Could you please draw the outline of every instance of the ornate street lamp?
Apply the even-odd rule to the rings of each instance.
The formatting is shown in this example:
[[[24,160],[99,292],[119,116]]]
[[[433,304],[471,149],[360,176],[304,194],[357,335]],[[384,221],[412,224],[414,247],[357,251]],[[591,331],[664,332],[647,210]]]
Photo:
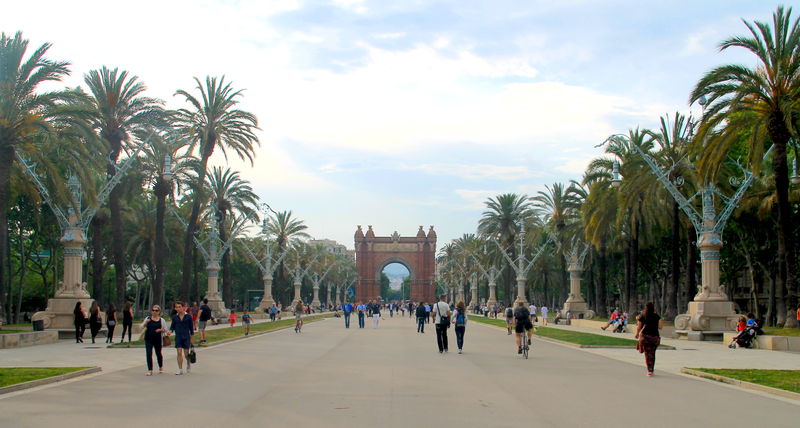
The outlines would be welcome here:
[[[58,205],[36,172],[36,165],[17,151],[15,155],[24,172],[31,178],[42,198],[51,209],[55,216],[62,235],[61,242],[64,247],[64,263],[63,276],[52,298],[48,300],[47,308],[43,311],[35,313],[31,319],[35,321],[42,320],[45,328],[67,329],[74,325],[73,309],[77,301],[81,301],[84,307],[88,306],[92,301],[85,282],[83,282],[83,262],[88,227],[99,208],[106,202],[112,191],[121,181],[125,175],[133,166],[141,149],[151,140],[152,134],[146,139],[141,141],[126,160],[119,165],[115,165],[116,171],[100,191],[95,203],[82,209],[82,194],[80,181],[73,173],[69,176],[67,185],[71,196],[71,202],[65,207]]]

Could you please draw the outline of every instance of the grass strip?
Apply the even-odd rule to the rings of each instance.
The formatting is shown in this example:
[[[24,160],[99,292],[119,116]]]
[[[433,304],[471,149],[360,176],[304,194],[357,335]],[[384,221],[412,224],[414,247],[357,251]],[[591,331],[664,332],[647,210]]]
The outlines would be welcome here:
[[[207,346],[221,341],[244,337],[244,327],[240,325],[236,325],[238,326],[206,330],[206,337],[207,343],[202,345],[194,345],[197,346]],[[250,334],[253,334],[271,331],[287,327],[291,327],[295,325],[295,318],[287,319],[270,322],[263,322],[251,324]],[[321,314],[308,316],[303,318],[304,323],[314,322],[332,316],[332,314]],[[144,343],[143,339],[130,342],[131,347],[143,347]],[[127,343],[116,343],[110,346],[112,348],[126,348],[130,345]]]
[[[534,334],[538,336],[566,342],[584,346],[624,346],[635,347],[637,342],[634,340],[581,332],[545,327],[537,327]],[[506,326],[505,320],[500,319],[486,318],[478,316],[470,316],[471,320],[491,325],[499,326],[505,328]]]
[[[800,370],[779,370],[757,369],[723,369],[693,368],[693,370],[720,376],[731,378],[738,380],[793,392],[800,393]]]
[[[11,368],[0,368],[0,387],[6,387],[12,385],[52,377],[61,375],[89,368],[90,367],[38,367],[34,368],[22,367],[15,367]]]
[[[767,335],[783,336],[800,337],[800,329],[784,328],[771,327],[767,327],[763,329]]]
[[[23,332],[29,332],[29,330],[25,330],[7,329],[0,329],[0,334],[20,333]]]

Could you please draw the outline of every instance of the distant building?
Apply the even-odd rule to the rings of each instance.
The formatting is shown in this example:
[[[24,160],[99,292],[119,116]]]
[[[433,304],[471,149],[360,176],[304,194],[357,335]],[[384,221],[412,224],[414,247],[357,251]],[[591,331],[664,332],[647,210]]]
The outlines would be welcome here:
[[[354,251],[347,250],[346,245],[340,244],[336,241],[328,239],[313,239],[309,241],[309,245],[316,246],[322,246],[330,253],[338,255],[349,255],[354,258]]]

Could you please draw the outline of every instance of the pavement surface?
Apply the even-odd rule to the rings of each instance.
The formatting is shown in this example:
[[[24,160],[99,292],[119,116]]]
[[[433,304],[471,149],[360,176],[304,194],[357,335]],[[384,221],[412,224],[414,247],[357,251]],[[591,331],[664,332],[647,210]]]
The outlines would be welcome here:
[[[535,339],[529,361],[517,356],[513,339],[500,329],[470,321],[463,355],[456,354],[454,331],[450,330],[450,353],[438,354],[431,323],[424,334],[417,333],[411,318],[386,318],[378,329],[344,329],[342,319],[330,319],[308,324],[299,335],[289,329],[200,350],[191,374],[176,377],[175,350],[165,351],[167,374],[144,377],[144,350],[87,350],[87,360],[96,351],[98,358],[117,358],[119,367],[138,355],[135,366],[106,371],[99,375],[0,397],[0,427],[142,426],[170,422],[176,416],[209,427],[223,427],[320,424],[324,426],[443,427],[459,426],[492,427],[568,427],[589,426],[710,427],[797,426],[800,406],[786,399],[774,398],[691,377],[658,370],[653,378],[646,377],[642,365],[620,361],[590,352]],[[0,365],[7,366],[5,357],[0,355]],[[626,350],[638,358],[643,358],[633,350]],[[46,354],[42,360],[60,357]]]

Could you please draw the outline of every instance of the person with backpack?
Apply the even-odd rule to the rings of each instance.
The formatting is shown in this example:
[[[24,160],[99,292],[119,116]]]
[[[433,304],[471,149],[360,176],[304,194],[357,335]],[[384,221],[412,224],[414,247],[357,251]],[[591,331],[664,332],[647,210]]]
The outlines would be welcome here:
[[[532,343],[531,340],[533,325],[531,321],[531,314],[528,308],[526,308],[524,302],[519,302],[517,308],[513,310],[513,316],[515,335],[515,342],[518,348],[518,354],[521,354],[523,350],[521,340],[521,334],[525,333],[529,344]]]
[[[206,343],[205,329],[206,329],[208,321],[212,319],[212,311],[208,304],[208,298],[203,299],[203,304],[199,307],[198,325],[198,329],[200,337],[200,344]]]
[[[512,330],[514,318],[514,312],[513,308],[510,306],[506,308],[504,312],[506,320],[507,329],[508,335],[512,335]]]
[[[440,354],[448,352],[448,347],[447,330],[450,325],[450,321],[451,311],[449,305],[446,301],[446,296],[442,295],[439,302],[432,306],[431,314],[435,317],[434,321],[436,332],[437,343]]]
[[[424,333],[425,322],[427,317],[427,313],[425,309],[425,303],[423,302],[418,305],[415,311],[415,315],[417,318],[417,329],[418,333]]]
[[[468,317],[466,311],[465,305],[463,301],[459,301],[456,305],[456,309],[454,313],[456,338],[457,340],[458,354],[462,354],[462,350],[463,346],[465,330]]]

